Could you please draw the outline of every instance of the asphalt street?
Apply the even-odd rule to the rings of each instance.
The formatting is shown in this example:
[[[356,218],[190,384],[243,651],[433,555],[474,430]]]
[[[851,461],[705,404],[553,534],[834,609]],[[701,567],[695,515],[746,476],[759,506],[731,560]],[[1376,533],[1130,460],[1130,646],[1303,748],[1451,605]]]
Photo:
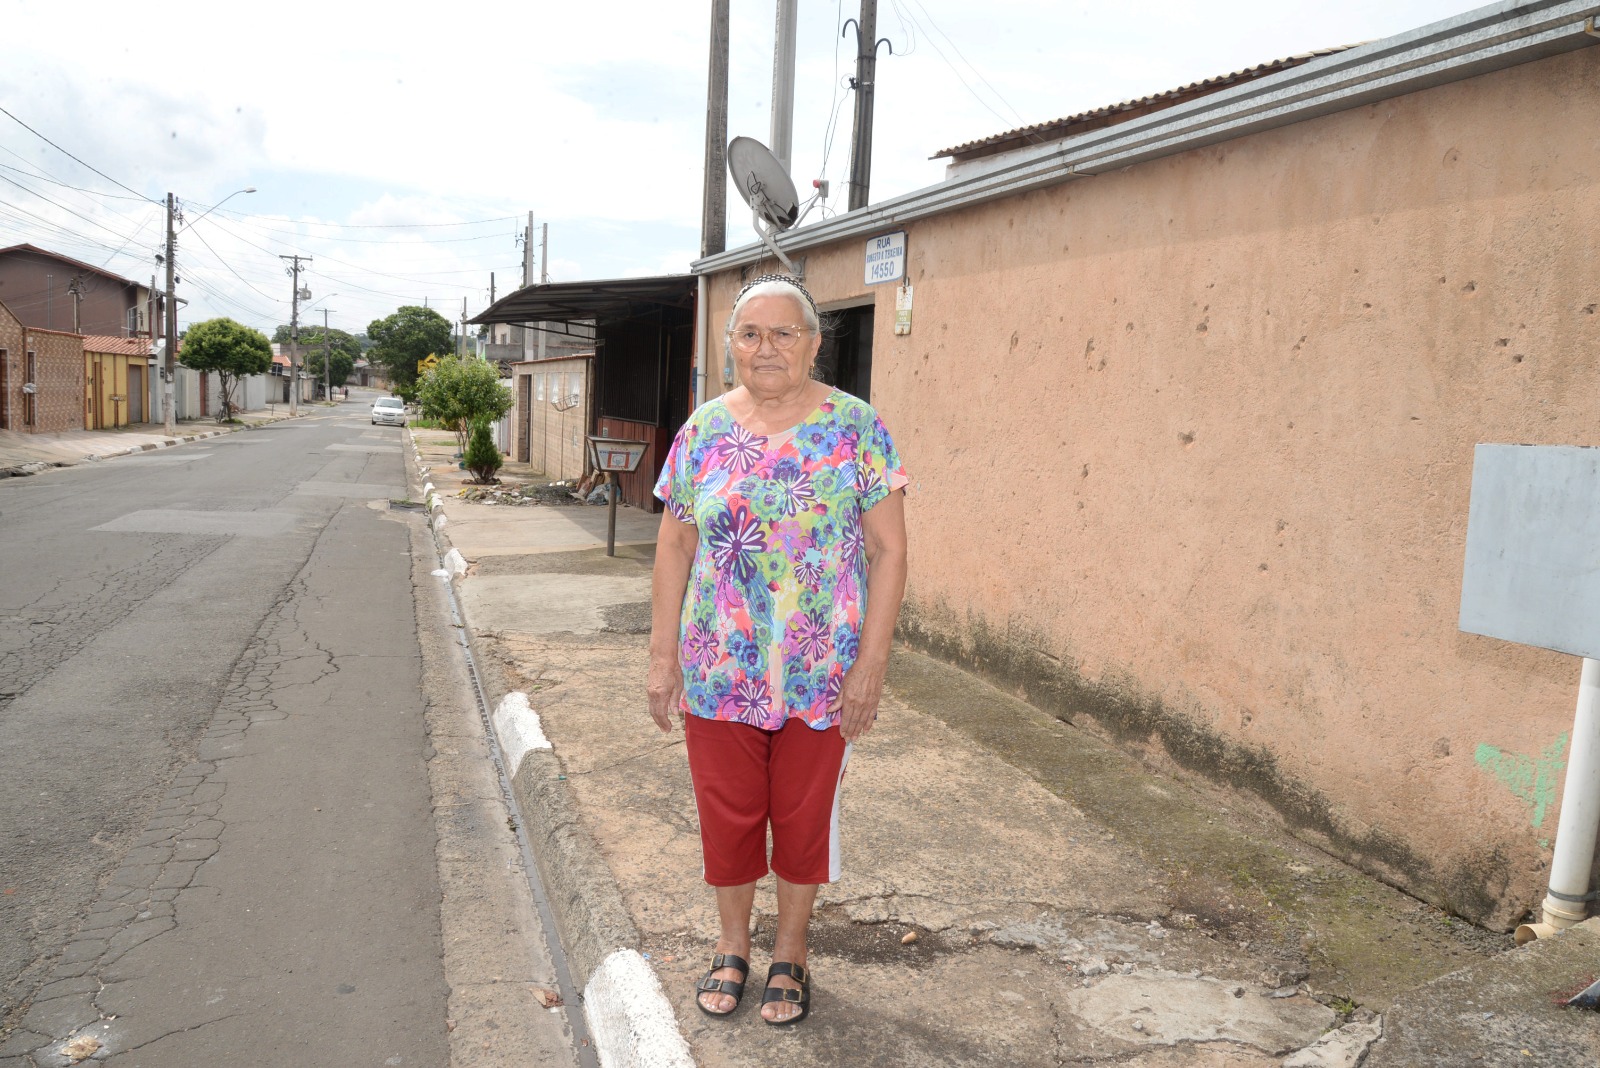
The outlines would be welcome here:
[[[108,1065],[443,1065],[462,1058],[448,1016],[463,1000],[445,940],[471,942],[472,928],[441,912],[439,809],[429,775],[431,706],[462,703],[460,688],[434,695],[416,605],[419,516],[390,512],[388,500],[407,496],[401,429],[370,427],[362,402],[171,449],[0,482],[0,969],[0,1066],[68,1063],[87,1052]],[[544,1039],[554,1064],[566,1059],[558,1025]]]

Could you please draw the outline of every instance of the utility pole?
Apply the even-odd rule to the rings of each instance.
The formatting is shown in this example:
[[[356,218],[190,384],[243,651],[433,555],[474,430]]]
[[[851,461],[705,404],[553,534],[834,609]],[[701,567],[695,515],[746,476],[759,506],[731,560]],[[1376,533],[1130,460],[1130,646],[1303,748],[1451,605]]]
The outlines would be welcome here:
[[[726,251],[726,223],[728,88],[730,0],[712,0],[712,9],[706,119],[701,258]]]
[[[287,271],[293,278],[291,330],[290,379],[290,417],[298,416],[299,370],[299,357],[298,308],[302,290],[299,282],[299,278],[302,262],[308,263],[313,262],[311,257],[296,255],[280,255],[280,259],[292,261],[292,267]]]
[[[547,266],[548,258],[548,223],[542,223],[541,227],[540,266],[540,278],[541,284],[548,283],[549,279]],[[546,355],[546,348],[548,331],[546,323],[541,322],[538,335],[538,357],[543,360]]]
[[[331,366],[331,342],[328,323],[329,308],[324,307],[324,333],[323,337],[325,354],[324,384],[326,400],[332,403]]]
[[[786,175],[791,171],[794,87],[795,73],[797,0],[777,0],[774,67],[773,79],[770,147]]]
[[[524,233],[523,246],[524,250],[522,286],[525,288],[533,284],[533,250],[532,246],[533,228],[533,210],[528,212],[528,221]],[[524,360],[532,355],[530,342],[531,338],[531,331],[529,327],[520,327]]]
[[[848,206],[851,211],[867,206],[870,182],[876,53],[879,42],[876,37],[877,0],[861,0],[858,28],[858,51],[856,73],[856,94]]]
[[[164,318],[165,350],[163,376],[163,418],[166,436],[175,436],[174,382],[176,363],[176,343],[175,252],[175,197],[170,191],[167,197],[167,227],[165,263],[166,271],[166,302]]]
[[[467,297],[463,296],[463,304],[460,322],[460,330],[458,338],[458,358],[464,358],[466,354],[467,303]]]

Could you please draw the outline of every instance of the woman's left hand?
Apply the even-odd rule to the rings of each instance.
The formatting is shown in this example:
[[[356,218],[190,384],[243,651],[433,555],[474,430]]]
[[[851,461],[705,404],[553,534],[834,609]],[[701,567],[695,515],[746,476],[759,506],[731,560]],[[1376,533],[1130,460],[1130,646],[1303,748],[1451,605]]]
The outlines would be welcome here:
[[[886,665],[865,663],[859,659],[844,676],[839,695],[830,707],[830,712],[838,712],[841,735],[846,742],[853,742],[866,734],[874,724],[884,684]]]

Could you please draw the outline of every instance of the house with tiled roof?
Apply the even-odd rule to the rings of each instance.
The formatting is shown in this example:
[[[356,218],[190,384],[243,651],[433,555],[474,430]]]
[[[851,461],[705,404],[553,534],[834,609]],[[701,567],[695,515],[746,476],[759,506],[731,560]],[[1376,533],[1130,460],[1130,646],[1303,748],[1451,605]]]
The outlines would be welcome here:
[[[104,429],[149,421],[149,383],[152,370],[150,340],[143,338],[85,334],[83,338],[84,362],[84,426],[89,429]]]
[[[91,335],[122,337],[159,336],[163,328],[164,295],[155,290],[153,277],[150,284],[128,279],[100,267],[27,243],[0,248],[0,298],[26,326]]]
[[[1533,0],[1496,4],[1355,47],[1307,53],[1172,90],[953,144],[941,181],[700,259],[698,402],[737,384],[717,335],[746,279],[774,270],[800,272],[827,321],[815,376],[871,401],[893,434],[912,479],[905,508],[913,561],[899,633],[915,646],[973,669],[1061,718],[1113,737],[1151,761],[1240,791],[1241,802],[1387,881],[1482,924],[1509,929],[1545,894],[1559,816],[1555,785],[1571,740],[1578,658],[1462,631],[1459,614],[1476,444],[1600,445],[1600,138],[1593,136],[1600,42],[1592,3]]]

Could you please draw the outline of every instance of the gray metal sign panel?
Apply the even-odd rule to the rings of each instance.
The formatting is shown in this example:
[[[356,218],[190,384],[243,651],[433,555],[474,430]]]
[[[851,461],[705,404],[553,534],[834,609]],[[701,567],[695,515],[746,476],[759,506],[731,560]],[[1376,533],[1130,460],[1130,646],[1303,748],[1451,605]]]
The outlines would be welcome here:
[[[1479,444],[1475,449],[1459,626],[1464,631],[1592,658],[1600,658],[1600,447]]]

